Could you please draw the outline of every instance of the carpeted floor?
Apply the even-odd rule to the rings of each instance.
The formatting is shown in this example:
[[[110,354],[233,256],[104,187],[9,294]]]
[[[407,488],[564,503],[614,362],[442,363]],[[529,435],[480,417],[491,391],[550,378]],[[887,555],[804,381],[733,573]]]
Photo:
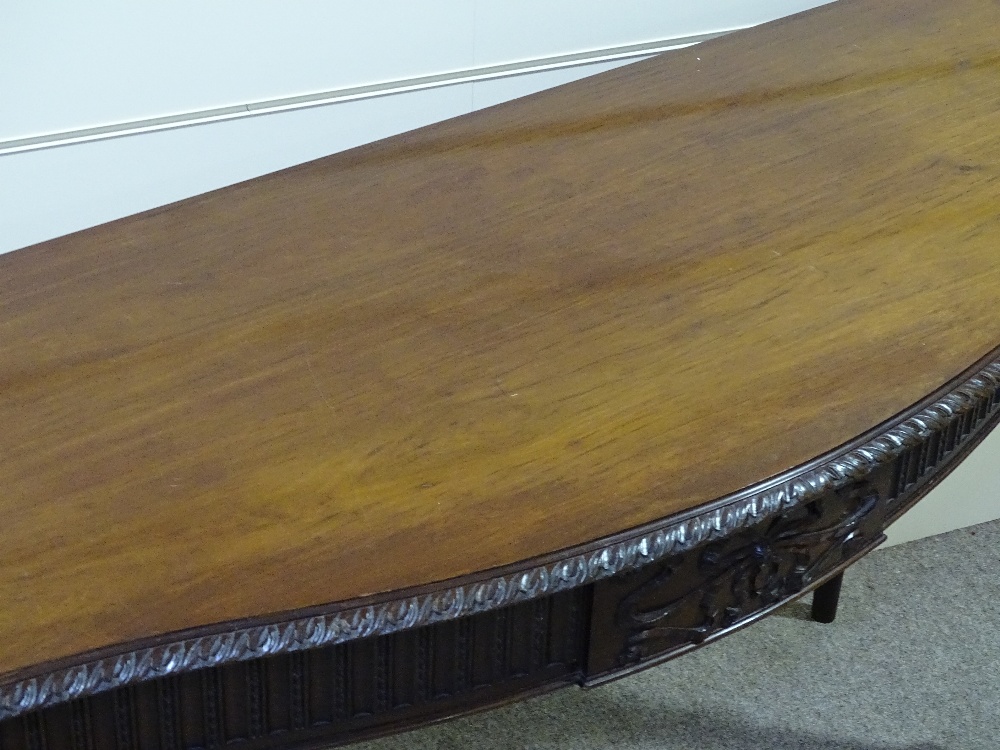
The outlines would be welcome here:
[[[1000,521],[993,522],[874,552],[846,572],[837,622],[825,626],[808,620],[808,598],[788,606],[771,617],[702,650],[634,676],[591,690],[571,689],[394,737],[355,745],[358,750],[509,749],[580,750],[866,750],[1000,750]]]

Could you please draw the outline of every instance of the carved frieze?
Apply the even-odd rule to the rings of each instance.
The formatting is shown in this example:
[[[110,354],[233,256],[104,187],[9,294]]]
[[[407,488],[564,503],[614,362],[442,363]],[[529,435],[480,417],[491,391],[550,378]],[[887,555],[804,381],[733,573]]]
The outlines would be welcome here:
[[[0,722],[0,747],[4,750],[146,750],[205,750],[235,745],[252,750],[282,745],[328,745],[346,737],[380,733],[383,728],[466,711],[478,702],[499,702],[505,695],[528,691],[548,683],[578,681],[585,644],[586,590],[576,589],[553,596],[457,620],[369,639],[208,668],[195,673],[172,675],[60,704]]]
[[[785,513],[773,515],[725,539],[711,541],[695,549],[665,558],[650,566],[597,584],[595,589],[590,672],[599,674],[625,668],[656,656],[685,651],[734,628],[803,591],[882,539],[883,522],[889,507],[886,501],[889,476],[883,470],[869,479],[830,491],[825,497],[804,503]]]

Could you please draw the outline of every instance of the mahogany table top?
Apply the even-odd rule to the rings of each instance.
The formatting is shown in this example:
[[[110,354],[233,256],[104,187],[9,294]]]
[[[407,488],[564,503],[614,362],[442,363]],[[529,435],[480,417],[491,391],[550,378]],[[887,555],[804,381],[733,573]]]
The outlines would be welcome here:
[[[1000,343],[1000,5],[990,0],[843,0],[816,10],[0,257],[0,674],[29,674],[37,664],[172,632],[400,591],[554,553],[697,507],[818,457],[885,421],[946,383]]]

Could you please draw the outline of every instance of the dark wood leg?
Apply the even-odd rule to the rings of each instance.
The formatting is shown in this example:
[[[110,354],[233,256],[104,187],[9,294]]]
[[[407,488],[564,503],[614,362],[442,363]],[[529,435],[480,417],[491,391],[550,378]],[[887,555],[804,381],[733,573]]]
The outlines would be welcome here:
[[[814,590],[813,597],[811,615],[815,621],[823,623],[830,623],[835,620],[840,592],[844,573],[840,573]]]

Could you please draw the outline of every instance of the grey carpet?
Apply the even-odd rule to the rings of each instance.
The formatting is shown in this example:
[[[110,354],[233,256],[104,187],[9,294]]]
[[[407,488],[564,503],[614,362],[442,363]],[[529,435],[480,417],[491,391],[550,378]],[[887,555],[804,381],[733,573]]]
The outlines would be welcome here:
[[[1000,521],[993,522],[874,552],[846,572],[838,619],[830,626],[808,621],[808,599],[790,605],[759,623],[690,655],[593,690],[566,689],[543,697],[404,734],[351,746],[360,750],[515,749],[564,750],[801,750],[1000,750]]]

